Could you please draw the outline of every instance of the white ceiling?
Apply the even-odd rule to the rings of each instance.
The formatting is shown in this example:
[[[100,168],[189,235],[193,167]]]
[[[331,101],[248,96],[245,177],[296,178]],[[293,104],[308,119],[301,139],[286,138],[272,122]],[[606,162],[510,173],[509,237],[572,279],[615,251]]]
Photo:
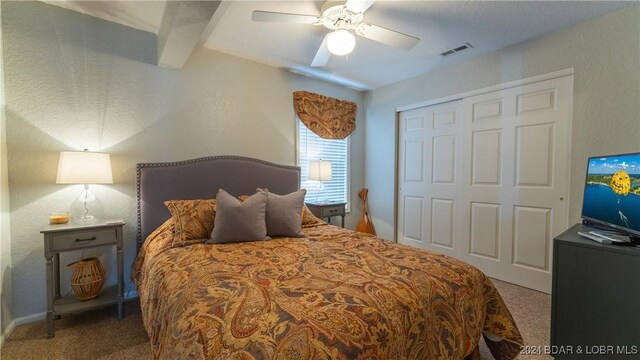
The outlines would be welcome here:
[[[317,77],[359,89],[373,89],[433,70],[438,67],[495,50],[549,33],[585,20],[612,12],[627,6],[635,6],[638,2],[586,1],[547,2],[543,1],[501,1],[495,2],[473,1],[416,1],[378,0],[365,12],[364,21],[421,38],[420,43],[410,51],[393,48],[358,36],[355,51],[346,57],[333,56],[325,67],[312,69],[309,65],[328,30],[321,26],[297,24],[252,22],[252,10],[259,10],[318,15],[323,1],[300,0],[295,1],[233,1],[220,8],[223,14],[217,14],[219,21],[203,45],[208,48],[274,66]],[[147,31],[158,33],[165,5],[163,1],[79,1],[45,1],[53,4]],[[473,45],[471,49],[443,58],[438,54],[467,42]]]
[[[94,0],[90,1],[56,0],[40,0],[43,2],[96,17],[106,20],[149,32],[158,33],[166,5],[166,1],[125,1],[121,0],[111,1],[98,1]]]

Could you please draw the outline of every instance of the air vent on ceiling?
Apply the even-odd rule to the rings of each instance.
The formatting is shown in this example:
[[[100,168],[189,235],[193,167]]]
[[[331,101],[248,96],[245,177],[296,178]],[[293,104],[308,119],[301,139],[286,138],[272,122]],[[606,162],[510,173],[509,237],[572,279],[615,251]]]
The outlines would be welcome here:
[[[448,56],[461,51],[474,47],[469,43],[468,42],[464,44],[455,48],[451,49],[441,53],[440,55],[443,56]]]

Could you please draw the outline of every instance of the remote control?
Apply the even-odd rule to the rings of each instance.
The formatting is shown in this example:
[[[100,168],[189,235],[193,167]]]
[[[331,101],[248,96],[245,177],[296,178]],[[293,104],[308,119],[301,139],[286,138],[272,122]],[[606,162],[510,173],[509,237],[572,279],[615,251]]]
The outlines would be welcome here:
[[[608,245],[612,244],[612,241],[609,239],[604,238],[590,233],[582,232],[578,232],[578,234],[584,237],[589,239],[600,243],[604,245]]]
[[[595,231],[591,231],[588,233],[598,237],[610,240],[614,243],[625,243],[629,242],[629,238],[625,236],[618,233],[610,232]]]

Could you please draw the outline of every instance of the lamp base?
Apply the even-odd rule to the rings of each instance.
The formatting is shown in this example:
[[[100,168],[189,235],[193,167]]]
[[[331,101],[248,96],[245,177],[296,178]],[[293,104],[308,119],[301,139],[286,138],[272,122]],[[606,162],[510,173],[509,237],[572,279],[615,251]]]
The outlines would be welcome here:
[[[74,223],[83,224],[93,223],[103,216],[103,206],[99,199],[90,191],[88,186],[85,185],[84,189],[71,205],[70,213]]]
[[[88,216],[81,216],[75,219],[75,222],[79,224],[88,224],[93,223],[97,221],[97,219],[95,216],[91,215],[86,215]]]

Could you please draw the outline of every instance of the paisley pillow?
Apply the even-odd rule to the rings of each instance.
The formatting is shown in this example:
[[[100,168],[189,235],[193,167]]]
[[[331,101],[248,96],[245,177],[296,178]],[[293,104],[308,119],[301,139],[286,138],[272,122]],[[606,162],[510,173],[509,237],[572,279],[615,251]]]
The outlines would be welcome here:
[[[303,204],[302,207],[302,228],[307,228],[316,226],[320,225],[324,225],[327,223],[322,220],[318,218],[310,211],[306,205],[307,204]]]
[[[172,246],[175,247],[183,246],[206,241],[213,230],[216,211],[216,199],[197,199],[195,200],[171,200],[164,203],[171,213],[175,226]]]

